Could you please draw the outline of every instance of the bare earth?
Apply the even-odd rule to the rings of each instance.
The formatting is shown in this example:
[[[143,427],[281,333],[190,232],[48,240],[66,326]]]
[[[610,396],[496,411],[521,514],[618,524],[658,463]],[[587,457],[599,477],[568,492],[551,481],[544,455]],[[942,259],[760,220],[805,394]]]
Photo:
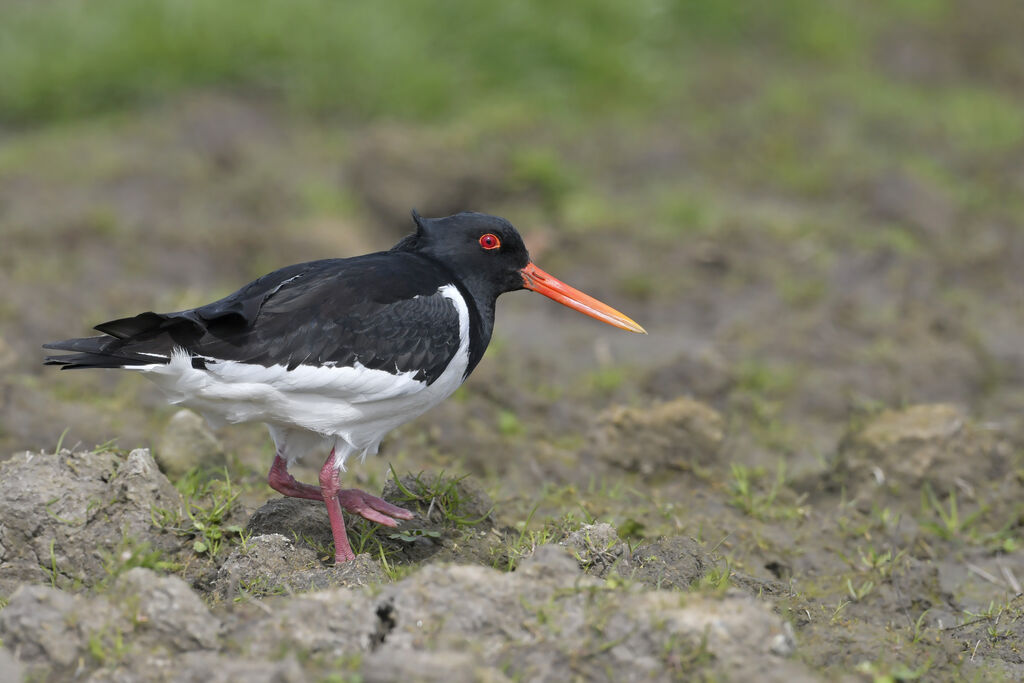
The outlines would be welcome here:
[[[767,192],[728,159],[733,144],[755,154],[760,137],[704,136],[671,120],[563,136],[555,144],[555,169],[509,157],[544,136],[543,126],[509,126],[500,142],[471,127],[349,126],[297,117],[256,99],[201,93],[137,114],[10,136],[0,158],[0,450],[0,671],[21,671],[32,680],[397,680],[623,680],[805,680],[1020,679],[1023,675],[1024,520],[1024,235],[1018,213],[1024,155],[964,144],[937,148],[949,166],[985,180],[987,202],[945,178],[892,162],[886,151],[922,141],[868,138],[858,166],[822,153],[821,184],[793,175],[791,192]],[[388,247],[408,230],[410,207],[431,216],[469,208],[504,215],[523,231],[536,261],[548,271],[625,311],[650,331],[648,338],[619,333],[524,292],[502,298],[493,347],[468,384],[441,408],[392,434],[379,457],[352,468],[349,481],[419,512],[396,532],[353,521],[357,562],[334,568],[323,506],[276,499],[263,481],[273,453],[262,427],[245,425],[210,434],[189,415],[178,417],[144,381],[116,373],[60,373],[40,367],[40,343],[86,333],[89,325],[145,310],[173,310],[202,304],[277,266]],[[797,152],[822,149],[813,126],[787,138]],[[703,85],[718,107],[742,96]],[[775,164],[786,152],[765,147],[760,161]],[[842,112],[820,114],[841,128]],[[299,473],[312,481],[319,462]]]

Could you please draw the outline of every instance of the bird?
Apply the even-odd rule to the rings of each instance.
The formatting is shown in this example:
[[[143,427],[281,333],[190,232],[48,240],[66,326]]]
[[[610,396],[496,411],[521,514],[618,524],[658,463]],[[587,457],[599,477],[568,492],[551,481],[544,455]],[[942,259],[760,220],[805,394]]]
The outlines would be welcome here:
[[[341,478],[350,457],[374,455],[387,432],[422,414],[452,394],[464,382],[483,357],[494,329],[496,300],[502,293],[530,289],[591,317],[627,331],[646,334],[645,329],[624,314],[553,277],[534,264],[518,231],[504,218],[470,211],[433,219],[411,211],[415,230],[388,250],[353,257],[324,259],[284,267],[261,277],[220,300],[192,309],[168,313],[146,312],[94,326],[101,335],[47,343],[43,348],[70,353],[46,356],[44,363],[65,369],[116,368],[137,372],[158,385],[170,403],[197,410],[214,428],[228,423],[261,422],[267,425],[276,453],[267,478],[270,487],[284,495],[325,502],[338,565],[356,558],[347,537],[342,510],[390,528],[414,517],[412,512],[358,489],[342,489]],[[318,485],[299,482],[289,473],[289,466],[312,453],[329,453],[319,473]]]

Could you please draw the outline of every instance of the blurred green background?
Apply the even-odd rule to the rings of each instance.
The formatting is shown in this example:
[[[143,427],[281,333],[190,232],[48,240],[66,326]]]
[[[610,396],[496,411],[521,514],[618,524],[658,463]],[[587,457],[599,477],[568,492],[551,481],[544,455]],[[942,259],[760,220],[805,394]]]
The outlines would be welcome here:
[[[953,400],[996,419],[1014,419],[1024,404],[1018,384],[1024,372],[1022,289],[1024,181],[1024,16],[1017,0],[957,0],[717,2],[401,2],[134,0],[4,2],[0,34],[0,443],[2,451],[51,446],[67,426],[69,443],[120,438],[125,446],[151,441],[170,413],[151,387],[114,373],[59,373],[40,367],[40,342],[84,334],[92,324],[141,311],[195,307],[287,262],[386,248],[408,230],[410,207],[430,216],[470,209],[505,215],[522,229],[540,265],[630,313],[653,332],[649,339],[627,337],[524,295],[503,302],[493,352],[464,392],[481,400],[468,402],[481,440],[516,413],[533,436],[586,424],[588,412],[609,404],[695,393],[751,428],[759,448],[795,459],[828,449],[857,410],[915,400]]]

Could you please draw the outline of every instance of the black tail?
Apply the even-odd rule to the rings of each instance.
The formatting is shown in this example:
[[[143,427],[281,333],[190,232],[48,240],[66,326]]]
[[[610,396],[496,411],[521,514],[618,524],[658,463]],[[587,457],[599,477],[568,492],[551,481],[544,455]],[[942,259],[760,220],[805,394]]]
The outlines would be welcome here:
[[[146,312],[135,316],[102,323],[94,328],[104,335],[94,337],[71,339],[44,344],[42,348],[74,352],[66,355],[47,356],[43,364],[60,366],[64,369],[95,368],[122,368],[168,362],[174,348],[188,348],[205,332],[202,323],[191,310],[178,313],[161,314]],[[192,362],[197,367],[201,366],[201,358]],[[233,313],[229,311],[221,316],[230,318]]]
[[[59,365],[63,369],[98,368],[121,368],[131,366],[149,365],[154,363],[167,362],[167,357],[162,355],[141,353],[136,350],[128,350],[122,341],[110,336],[99,336],[95,337],[72,339],[45,344],[42,348],[75,352],[67,355],[53,355],[45,358],[44,365]]]
[[[111,321],[94,326],[103,336],[72,339],[44,344],[42,348],[74,352],[66,355],[47,356],[43,364],[60,366],[64,369],[93,368],[120,368],[168,362],[174,349],[193,349],[212,326],[223,333],[244,325],[254,319],[263,300],[259,297],[250,297],[238,303],[236,294],[203,307],[179,312],[159,314],[151,311],[134,316]],[[308,267],[302,263],[295,267],[275,273],[278,280]],[[280,285],[277,280],[269,281],[262,278],[248,287],[258,284]],[[204,367],[203,358],[193,356],[193,367]]]

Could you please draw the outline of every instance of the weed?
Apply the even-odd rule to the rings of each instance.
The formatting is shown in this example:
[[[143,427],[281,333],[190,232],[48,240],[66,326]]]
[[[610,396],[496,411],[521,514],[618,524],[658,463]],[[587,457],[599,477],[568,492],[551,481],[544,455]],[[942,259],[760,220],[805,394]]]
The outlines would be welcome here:
[[[765,474],[763,468],[752,468],[739,463],[732,463],[731,468],[732,479],[728,482],[731,494],[730,503],[749,516],[762,520],[773,519],[795,519],[806,515],[806,510],[799,504],[803,501],[798,499],[797,504],[785,504],[777,499],[786,482],[785,462],[780,461],[776,471],[776,476],[768,491],[761,491],[759,484]]]
[[[148,542],[138,540],[124,535],[118,547],[112,552],[102,552],[104,570],[109,580],[114,578],[135,567],[143,567],[163,572],[173,572],[181,569],[181,564],[163,559],[163,554],[161,550],[152,548]]]
[[[554,542],[565,535],[565,529],[579,525],[572,512],[568,513],[560,520],[550,522],[539,529],[529,529],[540,503],[538,502],[531,509],[524,521],[517,523],[519,530],[518,536],[503,549],[501,556],[496,561],[494,566],[503,565],[504,571],[512,571],[517,565],[519,560],[533,553],[538,546]]]
[[[105,626],[102,630],[91,633],[88,639],[88,647],[90,655],[101,665],[121,660],[129,650],[124,640],[123,634],[119,628],[114,628],[112,635],[109,627]]]
[[[940,501],[930,485],[926,483],[921,494],[921,505],[923,513],[932,515],[933,518],[921,521],[921,527],[931,532],[943,540],[948,541],[971,539],[975,537],[976,525],[986,510],[983,506],[965,518],[960,513],[955,490],[950,492],[945,505]]]
[[[53,454],[59,454],[63,446],[64,440],[70,429],[70,425],[62,431],[60,435]]]
[[[216,557],[226,540],[239,537],[243,530],[240,525],[223,524],[232,512],[241,491],[233,485],[228,470],[223,468],[223,479],[209,478],[200,470],[196,469],[186,473],[175,485],[183,495],[185,503],[184,514],[179,510],[170,510],[162,508],[153,508],[151,512],[153,522],[156,526],[171,530],[181,535],[193,538],[193,550],[198,554],[206,554],[210,557]]]
[[[574,556],[578,563],[585,568],[597,566],[604,567],[612,566],[620,559],[620,553],[613,552],[613,548],[617,545],[619,540],[617,535],[602,543],[595,542],[588,531],[584,534],[582,551],[575,551]]]
[[[852,602],[859,602],[869,595],[875,587],[875,583],[871,580],[867,580],[861,583],[858,587],[854,587],[852,580],[847,577],[846,584],[847,590]]]
[[[877,550],[872,546],[868,546],[865,552],[859,545],[857,549],[861,567],[870,571],[874,572],[880,577],[884,579],[890,578],[893,574],[898,562],[903,559],[906,554],[906,550],[901,550],[894,554],[891,549],[881,552]]]
[[[415,502],[428,508],[424,516],[429,520],[434,511],[438,512],[443,520],[459,528],[476,525],[488,518],[493,510],[489,510],[479,517],[470,517],[460,514],[467,502],[459,484],[470,475],[454,478],[445,478],[443,469],[431,479],[426,479],[423,472],[411,476],[412,484],[408,485],[400,479],[392,466],[391,473],[402,497],[401,503]]]
[[[97,445],[91,450],[96,453],[111,453],[119,455],[125,455],[129,453],[128,449],[121,448],[116,445],[118,438],[114,438]]]
[[[377,552],[381,566],[384,572],[392,582],[398,581],[416,570],[417,566],[413,564],[397,564],[393,562],[389,562],[388,557],[393,552],[389,552],[382,544],[378,543],[377,548]]]
[[[351,547],[356,555],[365,553],[372,547],[380,545],[380,540],[377,535],[381,527],[377,524],[358,517],[348,524],[346,528]],[[333,554],[334,551],[319,543],[315,547],[320,555]]]
[[[421,538],[441,538],[441,533],[435,530],[413,529],[399,531],[389,535],[388,538],[401,541],[407,543],[411,543]]]
[[[840,599],[837,604],[831,615],[830,620],[830,625],[835,625],[839,620],[841,612],[845,609],[845,607],[852,603],[848,600],[844,600]]]
[[[917,644],[921,642],[924,636],[925,630],[924,626],[923,626],[925,618],[931,609],[925,609],[915,621],[913,625],[913,629],[912,644]]]
[[[237,602],[252,597],[261,597],[275,595],[287,595],[289,591],[288,587],[281,583],[273,583],[268,577],[258,577],[251,579],[243,579],[238,582],[237,589],[239,595],[233,599]]]
[[[694,589],[708,591],[715,594],[723,594],[728,590],[731,585],[731,579],[733,575],[733,568],[731,560],[725,557],[724,566],[715,566],[710,569],[695,582]]]

